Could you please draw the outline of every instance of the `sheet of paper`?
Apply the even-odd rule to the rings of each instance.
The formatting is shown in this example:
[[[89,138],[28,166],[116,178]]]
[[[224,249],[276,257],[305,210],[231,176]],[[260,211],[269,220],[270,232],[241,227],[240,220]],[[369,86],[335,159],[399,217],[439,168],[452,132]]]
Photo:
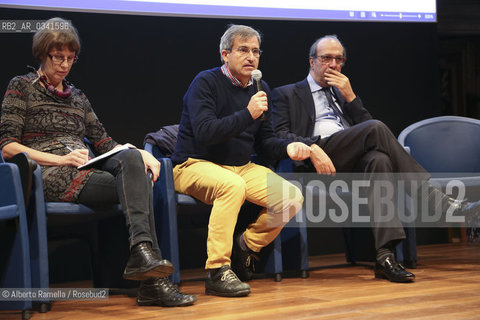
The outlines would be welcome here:
[[[78,169],[82,169],[91,165],[99,161],[109,157],[112,155],[117,153],[123,150],[130,149],[135,149],[137,148],[133,145],[129,143],[127,143],[113,149],[105,153],[91,159],[86,163],[82,165],[77,167]]]

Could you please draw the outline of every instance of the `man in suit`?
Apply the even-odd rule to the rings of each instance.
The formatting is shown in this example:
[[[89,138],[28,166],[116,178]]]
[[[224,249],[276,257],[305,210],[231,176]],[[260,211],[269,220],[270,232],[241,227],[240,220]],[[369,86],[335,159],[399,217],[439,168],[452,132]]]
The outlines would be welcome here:
[[[370,176],[401,172],[406,180],[425,181],[424,185],[428,198],[429,208],[436,209],[440,208],[444,213],[451,205],[458,213],[470,215],[476,210],[478,204],[462,203],[447,196],[427,182],[430,176],[403,148],[385,124],[378,120],[374,120],[352,88],[349,79],[341,71],[346,59],[345,49],[339,40],[335,35],[329,35],[318,39],[310,48],[309,57],[310,70],[307,78],[299,82],[277,88],[272,91],[273,110],[272,119],[275,131],[282,138],[303,142],[311,147],[310,160],[294,162],[295,172],[314,172],[329,175],[339,172],[353,172],[374,173]],[[389,221],[378,222],[373,219],[372,228],[377,252],[374,276],[396,282],[411,282],[416,277],[396,261],[393,251],[394,247],[405,237],[403,226],[396,212]],[[379,202],[381,195],[369,187],[368,202],[371,217],[373,204]],[[380,216],[386,216],[388,208],[384,206],[380,208]],[[404,190],[411,195],[413,190]]]

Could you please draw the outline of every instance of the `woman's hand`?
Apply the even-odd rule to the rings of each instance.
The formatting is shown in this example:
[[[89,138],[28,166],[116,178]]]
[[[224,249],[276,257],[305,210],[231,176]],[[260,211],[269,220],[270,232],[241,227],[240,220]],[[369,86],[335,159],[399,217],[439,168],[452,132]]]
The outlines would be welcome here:
[[[24,152],[28,154],[32,160],[43,166],[68,166],[77,167],[86,163],[89,159],[89,154],[87,149],[78,149],[71,152],[63,156],[36,150],[16,142],[12,142],[4,146],[1,151],[5,159],[9,159],[20,152]]]
[[[61,156],[60,156],[58,165],[63,166],[70,166],[77,167],[86,163],[89,159],[89,154],[88,149],[77,149],[65,155]]]
[[[154,182],[158,179],[160,172],[160,162],[152,155],[148,152],[144,150],[140,149],[136,149],[141,153],[145,166],[145,171],[146,175],[149,170],[152,172],[152,179]]]

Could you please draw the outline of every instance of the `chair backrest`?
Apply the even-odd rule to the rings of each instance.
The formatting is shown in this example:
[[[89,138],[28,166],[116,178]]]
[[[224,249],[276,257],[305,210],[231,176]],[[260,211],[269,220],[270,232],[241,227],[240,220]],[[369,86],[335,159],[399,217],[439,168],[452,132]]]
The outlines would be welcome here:
[[[23,203],[23,195],[21,183],[20,178],[20,173],[18,167],[14,164],[4,163],[0,163],[0,177],[2,177],[2,183],[0,183],[0,208],[1,206],[0,212],[5,214],[2,218],[9,219],[19,216],[18,210],[25,212],[25,207]]]
[[[0,221],[14,219],[19,222],[10,226],[0,223],[0,287],[5,288],[31,288],[30,250],[29,245],[28,229],[19,169],[15,164],[1,162],[0,167]],[[25,310],[31,308],[32,304],[31,300],[25,299],[22,301],[0,301],[0,310]]]
[[[455,116],[444,116],[426,119],[413,124],[404,129],[399,135],[398,140],[401,145],[409,147],[411,156],[416,160],[429,172],[449,172],[453,173],[458,172],[480,172],[480,120]]]

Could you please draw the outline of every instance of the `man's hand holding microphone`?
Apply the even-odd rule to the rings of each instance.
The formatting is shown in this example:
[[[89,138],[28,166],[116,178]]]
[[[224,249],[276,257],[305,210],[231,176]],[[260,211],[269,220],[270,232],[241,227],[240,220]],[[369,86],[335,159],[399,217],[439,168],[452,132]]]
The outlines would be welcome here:
[[[264,116],[263,113],[268,110],[268,101],[266,93],[262,90],[261,86],[261,82],[262,74],[260,70],[252,70],[252,79],[256,82],[256,86],[257,92],[251,98],[249,103],[247,107],[253,119],[257,119],[264,120]]]

